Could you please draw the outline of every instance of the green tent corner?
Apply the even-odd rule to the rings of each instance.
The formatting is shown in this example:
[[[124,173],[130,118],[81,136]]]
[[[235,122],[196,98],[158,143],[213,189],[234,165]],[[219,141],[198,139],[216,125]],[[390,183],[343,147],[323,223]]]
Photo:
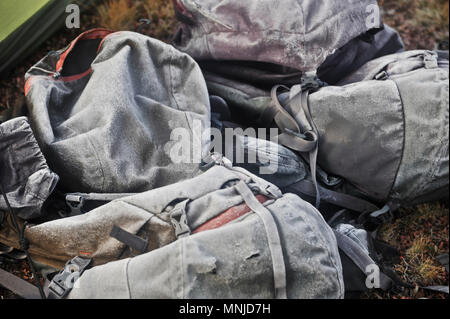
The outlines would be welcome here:
[[[0,0],[0,77],[6,76],[7,72],[34,50],[54,32],[64,24],[66,14],[65,7],[73,1],[67,0]]]

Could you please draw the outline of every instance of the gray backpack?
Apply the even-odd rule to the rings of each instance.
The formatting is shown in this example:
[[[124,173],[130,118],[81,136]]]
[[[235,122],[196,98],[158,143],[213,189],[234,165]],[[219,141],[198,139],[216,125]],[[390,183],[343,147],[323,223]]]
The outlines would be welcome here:
[[[448,117],[449,111],[448,60],[441,60],[436,53],[428,51],[413,51],[383,57],[368,63],[360,70],[342,81],[343,86],[329,86],[312,93],[301,92],[291,104],[284,104],[292,111],[291,118],[302,118],[292,109],[296,109],[308,119],[303,124],[301,119],[297,123],[306,127],[311,124],[318,137],[318,162],[325,171],[344,178],[351,183],[364,195],[376,202],[383,203],[390,201],[399,204],[413,204],[448,196],[449,158],[448,142],[449,138],[449,126]],[[288,97],[286,93],[282,99],[287,102]],[[288,141],[285,145],[294,148]]]
[[[0,185],[9,198],[10,205],[14,207],[19,217],[25,219],[33,219],[41,216],[41,212],[45,201],[54,190],[59,178],[48,166],[35,138],[27,119],[24,117],[18,117],[4,123],[0,124]],[[8,206],[3,196],[0,196],[0,226],[4,219],[4,211],[8,211]]]
[[[60,177],[59,189],[65,192],[127,193],[140,192],[173,183],[199,174],[198,165],[191,162],[175,163],[170,156],[171,131],[176,128],[191,131],[195,120],[200,122],[205,129],[209,127],[210,109],[206,85],[199,67],[191,57],[158,40],[133,32],[116,32],[100,29],[92,29],[81,34],[65,48],[47,55],[27,72],[25,90],[29,112],[29,118],[38,142],[50,166]],[[191,140],[187,148],[192,148],[195,142]],[[207,147],[208,140],[203,140],[203,148]]]
[[[123,203],[128,203],[127,214],[148,212],[147,223],[140,235],[148,234],[156,238],[149,238],[150,245],[159,235],[157,230],[151,234],[145,230],[158,224],[160,229],[167,227],[178,240],[161,248],[139,256],[105,264],[88,270],[83,274],[68,298],[287,298],[343,298],[342,271],[335,236],[318,211],[295,195],[290,194],[282,195],[276,187],[239,168],[233,168],[222,159],[223,166],[214,166],[197,178],[111,203],[90,213],[97,214],[108,211],[123,211]]]
[[[448,96],[448,60],[434,52],[420,50],[389,55],[369,62],[360,69],[340,82],[341,86],[327,86],[313,90],[297,85],[293,86],[288,93],[281,93],[278,86],[272,90],[271,101],[262,102],[259,108],[250,108],[244,103],[239,106],[230,107],[231,113],[248,112],[253,118],[260,119],[259,124],[265,127],[275,124],[281,131],[277,141],[294,151],[299,155],[290,154],[291,169],[298,180],[286,185],[276,184],[281,187],[288,187],[289,191],[310,196],[315,193],[339,206],[363,213],[390,202],[391,208],[423,202],[448,196],[448,124],[449,101]],[[349,194],[357,198],[372,202],[375,206],[354,199],[342,197],[332,191]],[[304,173],[309,162],[310,173]],[[224,94],[225,101],[232,95]],[[252,145],[247,142],[244,148]],[[229,88],[224,81],[223,87]],[[251,170],[252,165],[246,165]],[[279,178],[280,183],[286,183]]]
[[[135,195],[118,199],[82,215],[63,218],[26,226],[23,233],[29,242],[29,252],[36,262],[60,269],[68,261],[67,265],[51,282],[45,290],[51,298],[135,298],[343,298],[344,290],[340,257],[334,233],[314,207],[293,194],[282,194],[277,187],[241,168],[232,167],[227,160],[215,157],[216,165],[195,178]],[[16,247],[16,233],[6,225],[0,234],[1,241]],[[73,288],[73,271],[81,275]],[[93,267],[81,274],[88,264]]]
[[[321,80],[331,84],[335,84],[367,62],[378,57],[402,51],[404,47],[398,33],[381,22],[379,8],[376,1],[327,0],[287,1],[276,3],[272,1],[216,1],[174,0],[174,7],[181,24],[173,39],[173,44],[179,49],[191,55],[200,65],[205,75],[210,94],[224,96],[223,81],[228,89],[227,101],[232,108],[235,104],[245,105],[250,108],[260,106],[266,98],[270,98],[270,87],[279,84],[291,86],[298,83],[305,72],[316,71]],[[254,119],[250,116],[245,119],[250,122]],[[245,111],[240,116],[246,116]]]

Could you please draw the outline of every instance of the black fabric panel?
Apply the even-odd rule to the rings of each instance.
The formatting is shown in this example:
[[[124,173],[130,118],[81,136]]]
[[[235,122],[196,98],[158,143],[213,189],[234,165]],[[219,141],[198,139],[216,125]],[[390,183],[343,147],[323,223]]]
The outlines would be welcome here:
[[[87,71],[95,58],[97,54],[97,51],[102,40],[101,38],[97,39],[87,39],[78,41],[71,51],[67,56],[64,62],[63,67],[61,74],[63,76],[70,76],[79,74]]]
[[[346,254],[339,249],[340,256],[342,264],[343,271],[343,275],[345,290],[345,298],[347,299],[360,298],[360,294],[368,290],[365,284],[366,279],[366,275],[356,266]]]

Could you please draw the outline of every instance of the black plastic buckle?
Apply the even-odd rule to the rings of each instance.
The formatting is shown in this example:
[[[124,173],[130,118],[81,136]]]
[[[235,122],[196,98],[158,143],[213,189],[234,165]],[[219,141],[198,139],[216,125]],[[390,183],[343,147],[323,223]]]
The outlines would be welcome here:
[[[89,265],[93,259],[86,259],[78,256],[67,262],[64,268],[57,274],[53,278],[48,287],[49,292],[48,297],[50,299],[64,299],[73,288],[75,283],[84,271]]]
[[[393,211],[389,205],[385,205],[384,207],[376,211],[362,215],[360,216],[359,221],[360,224],[363,225],[364,229],[368,230],[369,231],[374,231],[380,227],[382,225],[386,223],[390,223],[394,218]]]
[[[74,216],[82,214],[86,212],[83,210],[85,203],[85,198],[80,194],[75,193],[71,194],[67,194],[66,197],[66,203],[67,205],[70,209],[70,216]]]
[[[369,218],[373,221],[375,221],[380,224],[383,224],[391,222],[393,220],[394,216],[389,205],[385,205],[384,207],[377,211],[373,212],[369,215]]]
[[[317,72],[306,72],[301,78],[301,85],[302,91],[307,91],[316,90],[322,87],[327,86],[327,84],[319,79],[316,73]]]

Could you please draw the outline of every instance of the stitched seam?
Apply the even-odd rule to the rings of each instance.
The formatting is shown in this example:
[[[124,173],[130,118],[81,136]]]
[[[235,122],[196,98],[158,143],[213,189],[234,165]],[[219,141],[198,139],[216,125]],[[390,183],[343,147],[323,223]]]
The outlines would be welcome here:
[[[93,150],[93,151],[98,163],[102,178],[102,184],[101,189],[103,193],[104,191],[105,181],[105,177],[103,167],[97,152],[91,139],[89,135],[90,134],[86,134],[87,139],[91,146]]]
[[[146,223],[153,217],[155,217],[161,221],[169,224],[170,223],[163,219],[159,216],[158,215],[162,214],[162,212],[158,213],[151,212],[143,208],[131,203],[127,202],[123,200],[118,200],[116,201],[125,204],[143,211],[148,214],[152,214],[152,216],[148,219]]]
[[[170,90],[171,94],[176,105],[178,110],[183,112],[184,113],[187,124],[188,127],[191,132],[193,132],[190,121],[189,120],[187,115],[187,111],[181,109],[176,97],[174,85],[174,79],[172,67],[172,63],[174,55],[172,54],[174,53],[172,49],[169,62],[169,74]]]
[[[125,268],[126,276],[126,282],[128,291],[128,295],[129,299],[132,299],[130,286],[129,279],[128,270],[131,259],[132,258],[129,258],[126,264],[126,270]]]
[[[180,244],[180,260],[181,268],[180,266],[181,276],[181,283],[182,285],[181,290],[182,296],[181,296],[184,300],[185,296],[185,292],[184,289],[185,285],[184,270],[184,246],[186,238],[182,238]]]
[[[402,145],[401,154],[397,169],[393,179],[392,184],[389,189],[389,192],[388,197],[391,194],[395,186],[401,166],[403,160],[406,147],[406,116],[405,112],[403,99],[398,85],[396,81],[394,80],[389,80],[394,83],[400,99],[402,115],[402,132],[403,136],[402,141]]]

